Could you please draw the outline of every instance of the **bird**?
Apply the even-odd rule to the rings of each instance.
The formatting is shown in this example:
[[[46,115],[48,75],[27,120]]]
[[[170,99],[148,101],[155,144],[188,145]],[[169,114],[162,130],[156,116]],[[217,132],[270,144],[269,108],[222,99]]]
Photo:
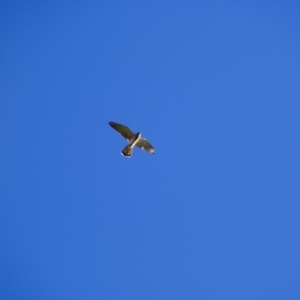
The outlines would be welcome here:
[[[154,154],[155,151],[153,146],[149,143],[149,141],[144,138],[141,137],[141,133],[139,132],[135,133],[128,127],[118,123],[114,122],[109,122],[109,125],[118,132],[128,141],[128,145],[122,150],[121,154],[126,157],[130,158],[133,152],[133,148],[136,146],[152,154]]]

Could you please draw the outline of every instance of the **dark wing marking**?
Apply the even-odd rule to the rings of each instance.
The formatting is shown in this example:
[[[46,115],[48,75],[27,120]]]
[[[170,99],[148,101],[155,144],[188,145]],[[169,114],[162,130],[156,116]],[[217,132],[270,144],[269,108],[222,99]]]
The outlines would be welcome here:
[[[113,122],[109,122],[109,125],[114,129],[120,133],[126,140],[130,140],[134,134],[131,130],[131,129],[126,126]]]
[[[152,154],[154,154],[155,151],[153,146],[148,142],[149,141],[143,138],[140,138],[137,143],[136,146]]]

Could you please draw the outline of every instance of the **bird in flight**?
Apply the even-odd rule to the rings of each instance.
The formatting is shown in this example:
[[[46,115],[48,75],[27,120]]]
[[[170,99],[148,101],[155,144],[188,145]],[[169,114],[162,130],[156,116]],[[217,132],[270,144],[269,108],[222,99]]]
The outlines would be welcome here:
[[[141,137],[141,133],[140,132],[134,133],[131,129],[126,126],[113,122],[109,122],[110,126],[117,131],[128,141],[128,145],[122,150],[121,154],[126,157],[131,157],[133,150],[134,146],[136,146],[152,154],[154,154],[154,147],[145,139]]]

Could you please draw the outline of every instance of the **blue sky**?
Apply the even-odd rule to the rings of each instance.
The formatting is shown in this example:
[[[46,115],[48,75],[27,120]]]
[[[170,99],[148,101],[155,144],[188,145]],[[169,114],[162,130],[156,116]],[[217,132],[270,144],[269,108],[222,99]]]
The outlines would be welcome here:
[[[300,80],[300,4],[296,1],[179,1],[15,1],[0,3],[0,52],[1,56],[0,123],[1,154],[0,225],[0,290],[3,299],[264,299],[300,299],[300,187],[300,144],[299,140]],[[108,126],[109,121],[119,122],[141,132],[156,148],[154,156],[136,148],[129,160],[119,155],[127,142]]]

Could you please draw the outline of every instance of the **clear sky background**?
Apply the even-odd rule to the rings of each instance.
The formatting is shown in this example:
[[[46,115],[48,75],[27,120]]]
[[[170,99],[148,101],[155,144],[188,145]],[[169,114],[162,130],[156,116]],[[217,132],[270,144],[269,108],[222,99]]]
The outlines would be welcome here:
[[[300,299],[300,37],[300,1],[34,1],[2,1],[0,5],[0,127],[1,154],[0,209],[0,299],[178,299]],[[119,122],[141,132],[156,148],[154,156],[136,148],[130,160],[120,155],[126,141],[108,125],[109,121]]]

